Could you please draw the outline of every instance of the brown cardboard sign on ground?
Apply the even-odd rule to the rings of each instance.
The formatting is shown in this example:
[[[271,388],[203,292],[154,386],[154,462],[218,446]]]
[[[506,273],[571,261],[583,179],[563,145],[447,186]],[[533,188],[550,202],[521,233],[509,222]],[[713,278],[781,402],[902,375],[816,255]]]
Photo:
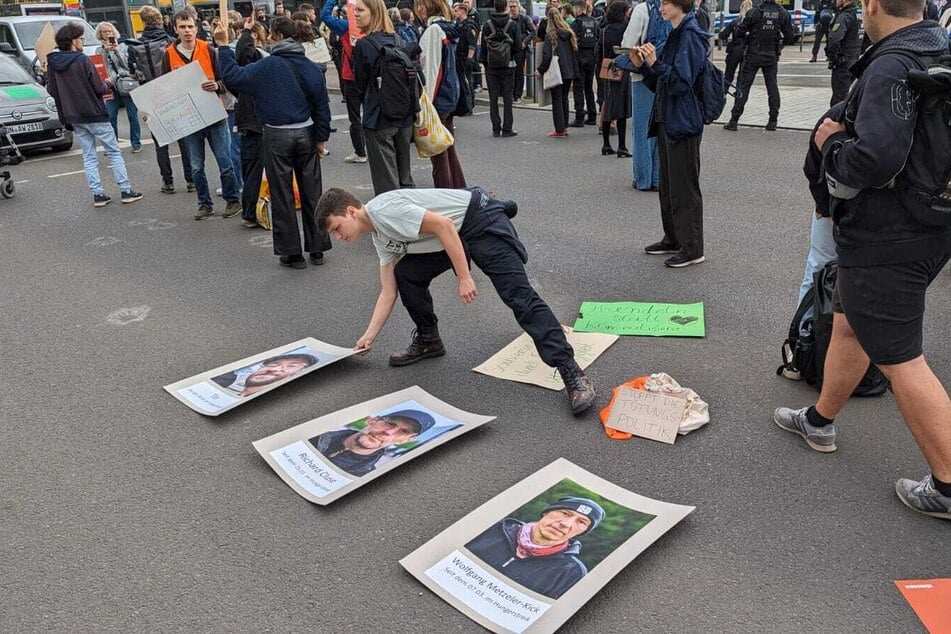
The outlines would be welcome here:
[[[545,364],[539,356],[534,343],[527,333],[524,333],[483,363],[473,369],[474,371],[501,379],[531,384],[557,391],[565,388],[564,384],[557,370]],[[576,361],[582,369],[587,368],[619,338],[617,335],[575,332],[569,327],[563,326],[568,341],[574,349]]]
[[[687,405],[686,399],[680,397],[634,389],[623,385],[619,390],[612,409],[605,426],[638,436],[674,445]]]
[[[400,561],[402,566],[446,602],[480,625],[495,633],[538,634],[554,632],[635,558],[694,509],[644,497],[598,477],[561,458],[486,502]],[[642,573],[664,575],[662,567],[651,566],[655,571]],[[442,630],[460,629],[446,622]]]

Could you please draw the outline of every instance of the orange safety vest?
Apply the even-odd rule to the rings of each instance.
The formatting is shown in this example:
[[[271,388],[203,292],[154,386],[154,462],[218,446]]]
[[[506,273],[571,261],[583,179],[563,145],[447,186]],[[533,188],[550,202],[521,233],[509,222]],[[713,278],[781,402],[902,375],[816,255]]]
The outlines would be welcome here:
[[[193,52],[191,60],[193,62],[197,61],[201,66],[207,78],[212,81],[216,80],[214,71],[209,43],[199,39]],[[176,44],[173,43],[168,46],[167,51],[170,64],[170,70],[174,71],[185,66],[189,61],[182,56],[180,52],[176,49]]]

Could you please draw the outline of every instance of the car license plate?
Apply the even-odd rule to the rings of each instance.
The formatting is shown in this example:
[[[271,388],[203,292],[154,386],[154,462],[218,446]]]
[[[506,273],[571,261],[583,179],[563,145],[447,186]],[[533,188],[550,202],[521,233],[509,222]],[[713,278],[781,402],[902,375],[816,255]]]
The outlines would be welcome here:
[[[29,123],[14,125],[10,125],[6,126],[6,131],[10,134],[14,135],[32,132],[39,132],[43,130],[43,124],[38,122],[36,123]]]

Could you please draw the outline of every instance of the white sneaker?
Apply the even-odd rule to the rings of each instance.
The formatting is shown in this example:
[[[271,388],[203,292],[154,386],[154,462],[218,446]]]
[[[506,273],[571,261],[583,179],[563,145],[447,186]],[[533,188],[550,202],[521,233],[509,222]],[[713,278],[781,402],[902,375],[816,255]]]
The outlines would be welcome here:
[[[223,188],[220,187],[215,190],[216,195],[220,197],[223,196]]]
[[[347,156],[344,160],[347,163],[367,163],[367,156],[360,156],[355,153],[352,154]]]

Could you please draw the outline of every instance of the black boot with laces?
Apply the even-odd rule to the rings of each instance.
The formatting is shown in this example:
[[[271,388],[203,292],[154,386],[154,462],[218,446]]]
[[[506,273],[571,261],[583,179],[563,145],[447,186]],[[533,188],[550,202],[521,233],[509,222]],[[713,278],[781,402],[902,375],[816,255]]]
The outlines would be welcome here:
[[[579,415],[593,404],[596,396],[595,390],[590,380],[573,358],[572,359],[557,368],[566,387],[569,404],[574,415]]]
[[[412,342],[406,350],[394,354],[389,357],[389,363],[391,366],[398,367],[409,365],[427,358],[439,357],[445,355],[445,349],[438,332],[435,328],[431,333],[420,333],[414,329]]]

